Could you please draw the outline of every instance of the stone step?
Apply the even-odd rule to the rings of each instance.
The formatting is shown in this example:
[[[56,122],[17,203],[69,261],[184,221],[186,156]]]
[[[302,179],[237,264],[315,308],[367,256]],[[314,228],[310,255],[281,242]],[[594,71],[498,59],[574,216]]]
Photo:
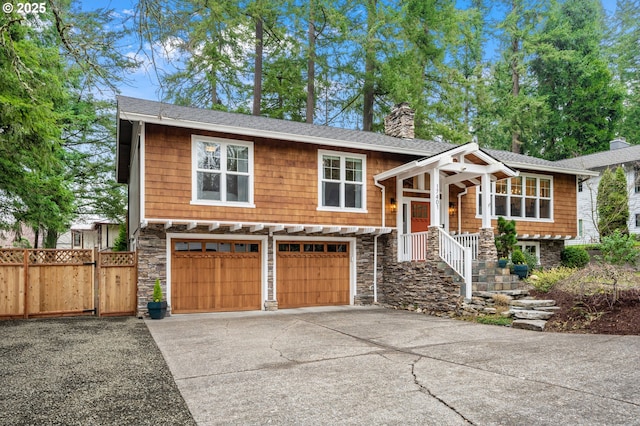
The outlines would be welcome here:
[[[557,303],[553,300],[548,300],[526,299],[518,299],[520,300],[515,300],[511,303],[513,306],[520,307],[527,309],[534,309],[542,307],[552,307]]]
[[[533,309],[535,310],[551,312],[555,312],[560,310],[561,308],[557,306],[547,306],[543,307],[537,307]]]
[[[527,330],[540,331],[544,330],[546,324],[546,320],[535,320],[517,319],[512,322],[512,328],[523,329]]]
[[[547,320],[552,317],[554,313],[550,312],[536,310],[514,309],[509,310],[516,319],[537,320]]]
[[[510,290],[488,291],[474,291],[472,295],[475,297],[481,297],[487,299],[492,299],[495,294],[501,294],[510,296],[515,299],[519,299],[519,298],[528,296],[529,294],[528,290],[520,289],[516,289],[514,290]]]

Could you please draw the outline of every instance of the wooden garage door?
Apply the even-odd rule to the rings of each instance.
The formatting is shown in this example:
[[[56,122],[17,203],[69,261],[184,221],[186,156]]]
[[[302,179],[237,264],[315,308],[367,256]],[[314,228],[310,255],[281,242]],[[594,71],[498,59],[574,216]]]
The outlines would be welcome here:
[[[276,295],[279,308],[290,308],[312,306],[343,305],[349,304],[349,244],[341,242],[278,242],[277,247],[277,284]]]
[[[171,292],[172,312],[179,313],[252,310],[259,310],[261,306],[261,267],[260,244],[254,241],[177,240],[172,243]]]

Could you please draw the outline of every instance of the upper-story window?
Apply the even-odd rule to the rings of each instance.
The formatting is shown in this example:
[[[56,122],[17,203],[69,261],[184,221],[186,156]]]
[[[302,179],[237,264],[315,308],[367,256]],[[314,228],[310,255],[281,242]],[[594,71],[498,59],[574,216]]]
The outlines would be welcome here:
[[[495,182],[491,184],[492,192],[492,217],[502,216],[506,218],[530,220],[552,220],[552,206],[553,202],[552,191],[552,176],[520,175],[520,176]],[[478,215],[482,214],[482,194],[479,186],[477,207]]]
[[[199,204],[218,204],[244,206],[253,206],[253,144],[249,142],[232,141],[228,140],[198,136],[192,136],[192,168],[193,172],[192,195],[192,202]]]
[[[355,154],[320,150],[319,155],[319,171],[319,189],[319,209],[326,210],[341,210],[366,211],[366,156]]]
[[[637,166],[635,169],[634,167],[634,183],[635,193],[640,193],[640,170]]]

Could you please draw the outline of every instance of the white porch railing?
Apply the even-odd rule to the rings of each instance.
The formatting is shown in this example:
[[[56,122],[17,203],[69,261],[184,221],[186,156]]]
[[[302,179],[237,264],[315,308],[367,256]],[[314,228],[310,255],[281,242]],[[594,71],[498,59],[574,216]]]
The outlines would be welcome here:
[[[473,260],[477,260],[478,257],[479,235],[478,233],[469,234],[471,233],[465,233],[461,234],[452,235],[452,238],[456,240],[462,246],[467,248],[471,248],[472,258]]]
[[[464,279],[465,283],[465,299],[471,299],[472,295],[472,248],[463,246],[445,231],[439,228],[439,255],[450,267]]]
[[[400,247],[398,248],[399,252],[400,261],[426,261],[427,251],[428,230],[424,232],[422,232],[400,235],[400,242],[399,240]]]

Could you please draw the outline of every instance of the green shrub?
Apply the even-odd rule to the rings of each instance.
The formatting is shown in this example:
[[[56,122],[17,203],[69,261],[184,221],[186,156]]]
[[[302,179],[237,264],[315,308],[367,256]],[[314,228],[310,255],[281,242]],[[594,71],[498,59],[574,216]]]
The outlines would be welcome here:
[[[119,227],[119,233],[114,243],[113,251],[127,251],[128,241],[127,228],[126,224],[121,224]]]
[[[547,292],[553,288],[558,282],[567,278],[575,272],[575,269],[562,266],[560,267],[554,268],[544,271],[539,271],[533,276],[526,281],[538,291]]]
[[[561,265],[570,268],[581,268],[587,265],[590,259],[589,255],[585,249],[581,247],[576,247],[570,246],[564,248],[561,253]]]
[[[511,260],[513,264],[524,264],[526,260],[525,256],[521,250],[519,249],[515,249],[512,254],[511,256]]]
[[[157,278],[154,285],[153,296],[153,301],[156,302],[161,302],[163,298],[163,295],[160,283],[160,280]]]
[[[523,254],[525,258],[525,262],[528,266],[529,267],[529,271],[531,272],[538,268],[538,258],[533,254],[527,251],[526,250]]]
[[[502,217],[498,217],[497,223],[498,227],[498,234],[494,239],[495,244],[499,260],[508,258],[510,254],[513,250],[517,242],[516,224],[514,220],[508,221]]]
[[[622,265],[626,263],[635,264],[637,258],[639,253],[635,246],[635,238],[628,234],[622,234],[617,228],[611,235],[602,237],[600,247],[602,254],[603,260],[608,263],[615,265]]]

